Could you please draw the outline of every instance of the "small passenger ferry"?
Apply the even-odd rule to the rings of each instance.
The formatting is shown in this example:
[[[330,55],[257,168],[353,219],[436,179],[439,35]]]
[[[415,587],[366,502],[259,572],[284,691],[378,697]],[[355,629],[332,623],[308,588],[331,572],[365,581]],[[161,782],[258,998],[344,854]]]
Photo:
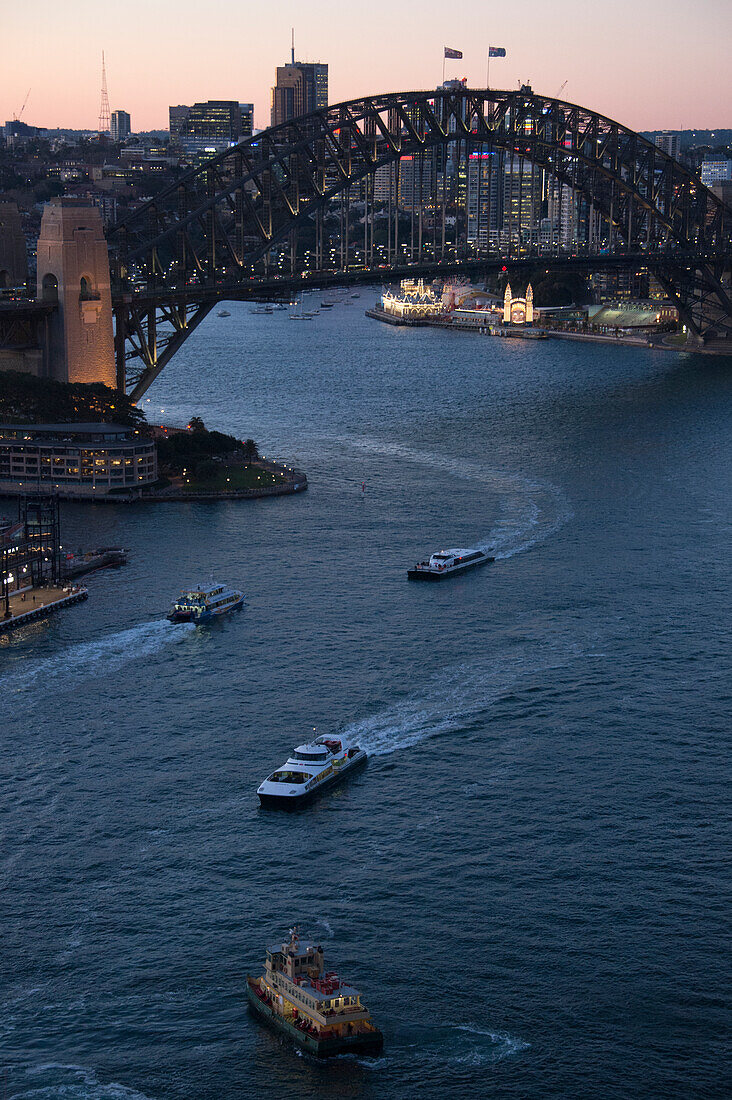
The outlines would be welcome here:
[[[229,612],[242,609],[245,594],[224,584],[212,582],[207,585],[201,585],[194,589],[182,592],[173,604],[167,617],[170,622],[192,621],[197,623],[206,622]]]
[[[486,551],[475,549],[464,549],[454,548],[440,551],[431,555],[430,559],[419,563],[407,572],[408,579],[415,580],[437,581],[474,567],[496,561]]]
[[[367,753],[358,746],[349,744],[345,738],[324,736],[296,748],[283,766],[261,783],[257,792],[262,805],[292,808],[302,805],[325,788],[335,785],[367,761]]]
[[[247,994],[252,1011],[266,1023],[308,1052],[320,1058],[347,1053],[375,1055],[383,1048],[383,1034],[371,1021],[369,1011],[361,1002],[361,995],[356,988],[341,981],[336,972],[325,972],[323,947],[298,936],[297,928],[292,928],[288,942],[276,944],[267,948],[264,972],[259,978],[247,977]]]

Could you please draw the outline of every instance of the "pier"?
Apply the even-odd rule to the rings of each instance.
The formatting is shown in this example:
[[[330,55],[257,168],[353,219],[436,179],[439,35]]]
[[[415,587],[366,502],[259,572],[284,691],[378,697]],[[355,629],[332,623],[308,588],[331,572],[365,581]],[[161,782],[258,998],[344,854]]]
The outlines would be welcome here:
[[[63,608],[88,599],[88,589],[78,585],[62,587],[43,587],[14,593],[6,599],[4,616],[0,618],[0,633],[6,632],[20,626],[46,616]]]

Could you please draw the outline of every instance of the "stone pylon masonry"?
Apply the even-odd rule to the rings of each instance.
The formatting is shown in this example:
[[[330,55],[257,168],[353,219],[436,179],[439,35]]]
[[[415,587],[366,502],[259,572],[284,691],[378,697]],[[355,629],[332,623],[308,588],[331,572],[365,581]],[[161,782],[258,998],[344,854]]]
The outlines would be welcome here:
[[[37,298],[58,301],[58,307],[51,324],[50,364],[52,376],[61,381],[90,383],[101,382],[113,388],[116,380],[108,250],[99,209],[77,200],[62,198],[48,203],[44,209],[37,249]]]

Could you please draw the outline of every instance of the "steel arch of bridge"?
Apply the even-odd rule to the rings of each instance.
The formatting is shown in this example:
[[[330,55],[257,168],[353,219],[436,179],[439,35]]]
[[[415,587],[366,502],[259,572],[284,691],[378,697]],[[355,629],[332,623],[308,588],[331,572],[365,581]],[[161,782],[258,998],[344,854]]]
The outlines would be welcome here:
[[[581,196],[607,227],[605,247],[593,255],[593,269],[627,258],[627,264],[642,262],[659,278],[694,334],[710,329],[732,336],[732,308],[729,284],[732,214],[692,172],[631,130],[599,113],[523,89],[519,91],[441,90],[371,96],[337,104],[263,132],[188,171],[109,232],[115,313],[118,383],[139,397],[187,336],[218,300],[275,294],[303,274],[302,235],[312,243],[307,272],[311,285],[324,285],[335,272],[358,279],[389,276],[376,261],[369,205],[373,213],[375,172],[386,165],[397,179],[403,157],[416,157],[435,183],[440,150],[453,150],[455,160],[474,150],[500,150],[514,164],[542,169]],[[426,272],[439,261],[444,273],[472,269],[483,259],[487,268],[527,258],[529,251],[512,235],[506,250],[476,253],[446,233],[444,186],[440,211],[433,204],[432,233],[412,230],[406,258],[410,273]],[[364,207],[363,264],[354,272],[349,211],[354,200]],[[400,254],[399,216],[389,186],[389,268]],[[332,250],[324,219],[327,212],[339,222]],[[281,265],[275,269],[272,257],[277,248]],[[554,261],[546,256],[534,256],[540,264]]]

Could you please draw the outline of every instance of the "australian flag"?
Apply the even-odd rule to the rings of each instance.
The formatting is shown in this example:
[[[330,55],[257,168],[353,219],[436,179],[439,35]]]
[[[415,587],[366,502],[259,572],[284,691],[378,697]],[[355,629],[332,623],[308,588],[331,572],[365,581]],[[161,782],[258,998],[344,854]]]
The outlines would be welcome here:
[[[463,55],[462,51],[457,50],[446,47],[444,47],[444,57],[447,58],[458,59],[462,59]]]
[[[489,46],[489,58],[498,57],[506,57],[506,49],[501,47]]]

